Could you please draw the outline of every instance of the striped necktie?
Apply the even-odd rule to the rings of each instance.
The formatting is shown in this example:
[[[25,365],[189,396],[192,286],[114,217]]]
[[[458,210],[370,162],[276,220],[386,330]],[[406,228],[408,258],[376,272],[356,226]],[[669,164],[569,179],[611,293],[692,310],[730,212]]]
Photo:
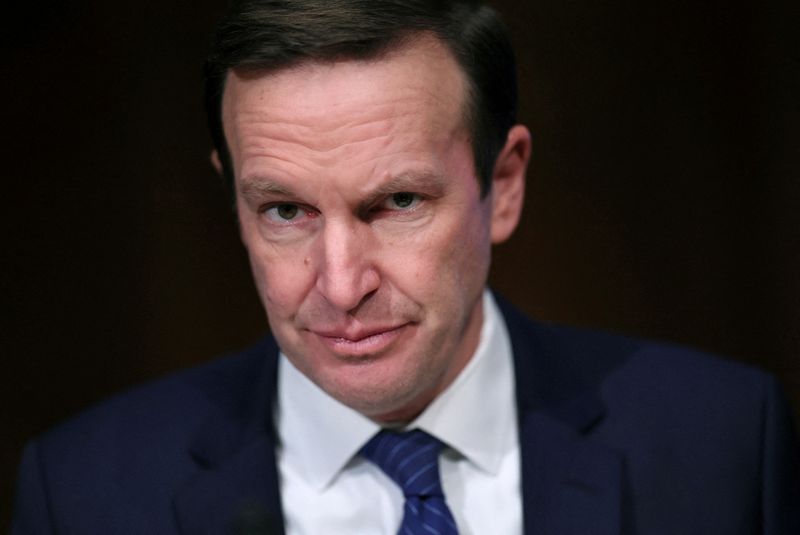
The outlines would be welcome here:
[[[397,535],[457,535],[457,528],[453,516],[445,501],[439,473],[439,455],[444,446],[439,440],[420,430],[416,430],[400,433],[388,430],[383,430],[374,436],[361,450],[361,455],[374,463],[402,489],[405,498],[404,515]]]

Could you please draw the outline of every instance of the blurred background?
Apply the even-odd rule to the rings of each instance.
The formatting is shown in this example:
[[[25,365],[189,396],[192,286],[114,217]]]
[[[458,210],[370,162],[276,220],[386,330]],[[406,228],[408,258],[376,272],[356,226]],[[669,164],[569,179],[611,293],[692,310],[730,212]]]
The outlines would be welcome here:
[[[522,120],[531,127],[535,141],[525,216],[515,238],[497,249],[490,283],[534,317],[687,344],[767,369],[779,375],[797,410],[800,406],[800,89],[800,3],[785,1],[499,0],[493,3],[507,18],[519,54]],[[6,321],[0,391],[0,529],[9,522],[17,462],[24,441],[85,407],[132,385],[246,346],[266,332],[266,322],[252,284],[225,191],[208,162],[209,148],[201,97],[201,67],[214,23],[224,8],[222,0],[120,0],[113,2],[44,2],[17,3],[0,21],[3,152],[5,250],[1,279]]]

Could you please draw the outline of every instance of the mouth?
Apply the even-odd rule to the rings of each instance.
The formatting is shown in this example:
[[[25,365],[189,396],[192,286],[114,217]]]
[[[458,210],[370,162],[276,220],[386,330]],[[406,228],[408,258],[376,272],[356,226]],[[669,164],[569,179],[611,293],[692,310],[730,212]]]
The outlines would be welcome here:
[[[330,330],[310,331],[333,353],[342,357],[362,357],[372,355],[383,351],[399,338],[410,325],[408,322],[397,326],[380,327],[352,330]]]

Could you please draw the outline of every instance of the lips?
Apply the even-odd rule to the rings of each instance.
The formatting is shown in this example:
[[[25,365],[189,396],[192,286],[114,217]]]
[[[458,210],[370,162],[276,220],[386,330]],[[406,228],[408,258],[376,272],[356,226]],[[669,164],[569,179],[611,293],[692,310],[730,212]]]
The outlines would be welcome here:
[[[347,329],[310,330],[326,347],[334,353],[341,356],[362,356],[375,354],[384,350],[397,340],[400,336],[411,324],[406,323],[392,326],[378,326],[366,328],[362,327]]]

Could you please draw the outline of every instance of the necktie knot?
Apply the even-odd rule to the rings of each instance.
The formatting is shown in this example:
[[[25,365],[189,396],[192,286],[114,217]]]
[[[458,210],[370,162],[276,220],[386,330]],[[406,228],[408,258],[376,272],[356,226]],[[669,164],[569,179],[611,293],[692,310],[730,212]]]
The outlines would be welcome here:
[[[389,430],[383,430],[371,439],[361,450],[362,455],[382,469],[402,490],[406,498],[415,497],[443,496],[439,473],[439,456],[444,446],[442,442],[423,431],[417,430],[401,433]]]
[[[421,430],[414,430],[402,433],[389,430],[383,430],[372,438],[361,450],[361,455],[376,465],[400,487],[405,497],[403,520],[398,532],[402,535],[457,535],[457,526],[444,497],[439,472],[439,456],[444,446],[442,442]]]

